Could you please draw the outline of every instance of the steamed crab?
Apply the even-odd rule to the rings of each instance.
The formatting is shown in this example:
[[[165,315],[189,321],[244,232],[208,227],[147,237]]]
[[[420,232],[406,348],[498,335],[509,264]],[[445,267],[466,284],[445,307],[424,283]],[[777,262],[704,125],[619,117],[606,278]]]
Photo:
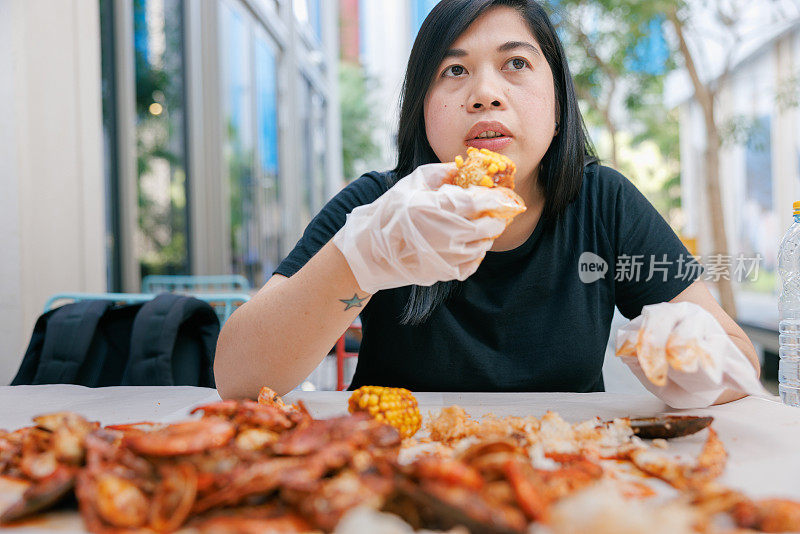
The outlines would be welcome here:
[[[147,529],[168,533],[188,524],[203,529],[275,528],[279,525],[331,530],[348,509],[371,499],[378,505],[391,488],[391,463],[399,448],[400,440],[396,430],[362,415],[316,421],[305,410],[288,411],[278,407],[245,401],[224,401],[195,409],[204,414],[201,419],[157,427],[148,431],[139,426],[98,430],[87,438],[87,462],[78,476],[76,491],[81,513],[88,528],[96,533],[116,529]],[[241,507],[245,515],[232,516],[230,511]],[[256,440],[253,433],[264,434]]]
[[[85,458],[85,441],[88,435],[99,427],[98,423],[88,421],[77,414],[66,412],[58,412],[34,418],[35,426],[23,428],[13,432],[0,431],[0,474],[29,481],[31,484],[18,502],[7,509],[0,516],[0,523],[13,521],[51,507],[71,492],[74,485],[75,477]]]

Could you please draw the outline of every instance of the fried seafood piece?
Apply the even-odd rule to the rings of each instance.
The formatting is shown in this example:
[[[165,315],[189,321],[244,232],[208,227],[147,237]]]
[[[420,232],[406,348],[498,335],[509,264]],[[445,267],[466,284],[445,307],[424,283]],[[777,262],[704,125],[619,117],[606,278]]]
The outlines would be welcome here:
[[[527,524],[527,520],[516,504],[512,490],[502,481],[488,481],[478,470],[459,460],[430,457],[421,457],[411,464],[403,468],[402,475],[395,481],[395,491],[387,501],[384,510],[403,516],[416,528],[449,529],[462,524],[471,532],[488,532],[501,533],[522,532]]]
[[[31,486],[27,488],[21,497],[0,515],[0,524],[18,520],[52,507],[72,492],[77,471],[84,463],[86,451],[85,441],[90,433],[99,427],[99,423],[91,422],[76,414],[69,412],[58,412],[35,417],[36,426],[24,428],[14,432],[0,432],[0,474],[31,480]]]
[[[479,150],[470,146],[467,151],[467,159],[463,160],[460,155],[455,157],[456,170],[446,182],[465,188],[476,186],[488,188],[497,197],[502,207],[486,211],[477,216],[486,215],[506,219],[507,224],[517,215],[526,209],[524,201],[514,190],[514,177],[516,169],[514,164],[507,156],[484,149]],[[484,191],[482,194],[489,194]]]
[[[272,498],[263,503],[252,505],[245,505],[214,510],[204,514],[193,517],[187,525],[192,531],[196,530],[203,534],[243,534],[280,533],[311,532],[315,529],[307,520],[303,519],[297,511],[277,498]]]
[[[88,434],[100,426],[98,422],[90,422],[76,414],[69,412],[59,412],[34,417],[35,426],[26,427],[13,432],[0,431],[0,475],[6,475],[33,481],[50,476],[59,465],[74,466],[82,465],[85,454],[84,442]]]
[[[242,517],[237,515],[217,516],[198,523],[195,528],[202,534],[261,534],[266,532],[271,533],[292,533],[313,531],[313,526],[298,514],[290,513],[274,517]],[[235,508],[233,512],[239,512]]]
[[[280,487],[282,481],[292,473],[300,471],[313,473],[309,478],[318,479],[324,471],[315,469],[309,465],[304,465],[304,459],[294,458],[265,458],[259,461],[251,462],[228,462],[228,467],[217,472],[208,471],[200,476],[208,479],[203,490],[199,492],[192,509],[193,514],[201,513],[217,508],[237,505],[254,496],[269,495]]]
[[[296,404],[286,405],[282,397],[269,387],[263,386],[259,392],[257,399],[259,404],[275,407],[287,413],[294,420],[298,422],[302,422],[298,417],[308,419],[312,419],[311,415],[302,400],[298,400]]]
[[[353,508],[365,505],[378,510],[383,504],[385,496],[394,488],[391,479],[371,474],[360,474],[348,469],[344,469],[332,477],[318,482],[314,490],[307,495],[301,494],[297,500],[296,506],[305,518],[309,518],[312,523],[325,531],[332,532],[346,512]]]
[[[413,483],[413,487],[400,486],[402,495],[422,509],[419,514],[425,517],[428,505],[423,503],[427,499],[440,515],[453,521],[459,519],[473,531],[491,532],[524,530],[529,521],[547,523],[552,505],[557,501],[599,481],[605,475],[602,467],[586,454],[548,453],[548,458],[556,468],[538,469],[532,465],[527,448],[520,446],[517,440],[506,438],[475,443],[452,458],[423,456],[401,469],[407,480]],[[428,528],[448,528],[454,525],[447,521],[442,523],[434,517],[421,525]]]
[[[436,480],[446,484],[455,485],[468,489],[479,491],[484,487],[486,481],[479,471],[462,461],[450,459],[443,459],[431,457],[422,457],[415,462],[414,469],[414,474],[421,480]]]
[[[264,385],[260,390],[256,401],[260,404],[270,405],[281,409],[285,409],[287,408],[281,396],[277,394],[274,390]]]
[[[227,400],[196,407],[190,413],[202,412],[204,418],[214,418],[219,417],[224,418],[233,423],[237,428],[248,427],[258,427],[276,431],[282,431],[293,427],[300,422],[308,419],[307,414],[299,412],[287,412],[274,405],[260,403],[250,400]]]
[[[148,524],[151,505],[148,496],[156,489],[158,473],[153,464],[138,456],[124,446],[122,433],[117,431],[101,429],[89,435],[86,440],[87,451],[85,468],[77,474],[75,490],[80,512],[87,529],[92,532],[105,532],[111,529],[144,527]]]
[[[473,418],[460,406],[455,405],[442,408],[436,416],[431,415],[426,425],[431,440],[447,444],[453,444],[465,438],[478,437],[483,440],[491,440],[511,438],[518,441],[522,440],[527,436],[538,432],[541,425],[540,420],[533,416],[518,417],[514,416],[498,417],[489,414],[479,420]]]
[[[99,427],[99,423],[88,421],[80,415],[70,412],[58,412],[33,418],[38,428],[51,432],[51,445],[59,462],[71,465],[79,465],[83,463],[85,452],[84,442],[87,435]]]
[[[800,502],[782,499],[771,499],[755,500],[743,499],[733,507],[732,515],[738,526],[765,532],[800,532]]]
[[[520,508],[531,521],[549,521],[551,506],[557,501],[592,485],[603,477],[603,468],[585,456],[578,454],[547,454],[548,458],[562,465],[555,469],[537,469],[519,457],[508,459],[504,467],[507,478],[511,485]]]
[[[515,165],[511,159],[504,155],[484,149],[479,149],[472,147],[468,147],[466,161],[460,155],[455,158],[457,171],[453,178],[453,184],[465,188],[471,185],[478,185],[486,187],[506,187],[513,190],[514,186]]]
[[[667,457],[646,449],[636,449],[630,452],[630,461],[643,472],[663,480],[679,490],[691,490],[696,491],[711,483],[723,473],[727,460],[727,452],[713,429],[709,427],[706,441],[696,463],[692,465],[681,464]]]
[[[452,523],[431,523],[431,528],[452,528],[461,524],[467,525],[470,532],[502,533],[507,532],[524,532],[528,522],[522,512],[516,507],[505,503],[487,499],[487,496],[456,485],[448,485],[435,481],[425,481],[420,486],[421,497],[427,499],[438,508],[437,512],[442,520],[450,515]],[[449,515],[445,507],[452,507]]]
[[[352,443],[355,448],[376,449],[383,449],[396,456],[400,443],[400,436],[395,428],[371,418],[367,413],[357,413],[353,415],[323,420],[314,420],[307,425],[285,434],[272,446],[273,453],[280,455],[295,456],[305,455],[318,451],[333,442],[341,442]]]
[[[157,430],[149,432],[134,432],[124,437],[125,445],[137,454],[156,456],[171,456],[193,454],[224,446],[234,437],[236,429],[232,423],[221,419],[214,419],[210,418],[171,424]]]
[[[255,451],[263,449],[277,440],[282,433],[308,422],[312,419],[302,403],[297,406],[292,405],[287,407],[278,396],[276,402],[269,393],[264,393],[269,402],[255,402],[251,400],[227,400],[197,407],[190,413],[203,412],[203,419],[225,419],[235,426],[235,445],[242,449]]]
[[[71,493],[74,487],[75,473],[76,468],[59,465],[50,475],[37,481],[27,488],[20,499],[4,510],[0,516],[0,525],[10,523],[40,512],[47,510]]]
[[[343,491],[348,487],[357,493],[364,493],[358,484],[334,484],[330,490],[321,490],[321,482],[346,470],[391,480],[392,471],[384,468],[396,458],[400,442],[399,434],[391,427],[371,419],[365,413],[328,420],[315,420],[305,425],[283,433],[277,441],[268,447],[269,454],[256,455],[255,460],[236,463],[218,474],[207,488],[199,493],[193,511],[198,513],[222,506],[237,505],[250,498],[268,495],[277,491],[294,506],[312,506],[306,501],[314,496],[320,515],[326,504],[327,496],[335,487]],[[361,502],[362,498],[344,498],[337,503]],[[381,495],[389,491],[378,492],[372,484],[372,495]],[[326,525],[329,519],[320,519]]]

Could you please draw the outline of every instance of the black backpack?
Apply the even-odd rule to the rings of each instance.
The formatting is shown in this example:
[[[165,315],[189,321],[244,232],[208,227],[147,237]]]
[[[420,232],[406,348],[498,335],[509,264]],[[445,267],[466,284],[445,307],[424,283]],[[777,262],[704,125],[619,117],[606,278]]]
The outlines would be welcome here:
[[[26,354],[11,385],[68,383],[94,387],[121,385],[185,385],[214,387],[213,364],[215,348],[220,328],[216,313],[207,303],[191,297],[162,293],[147,303],[119,305],[103,300],[81,301],[59,307],[40,316],[36,323]]]

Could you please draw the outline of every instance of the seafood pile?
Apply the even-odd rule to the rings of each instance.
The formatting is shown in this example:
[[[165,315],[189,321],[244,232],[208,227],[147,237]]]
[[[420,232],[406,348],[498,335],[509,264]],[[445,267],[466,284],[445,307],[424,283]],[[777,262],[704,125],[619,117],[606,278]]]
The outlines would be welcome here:
[[[332,531],[342,514],[359,503],[379,502],[391,491],[392,463],[396,458],[401,442],[398,431],[363,414],[315,421],[303,406],[285,406],[277,396],[263,395],[259,401],[224,401],[194,408],[201,418],[172,424],[143,423],[102,427],[70,412],[35,418],[36,426],[0,434],[0,474],[27,479],[31,484],[20,499],[0,516],[4,525],[50,508],[73,490],[86,528],[94,533],[144,529],[157,532],[172,532],[186,526],[203,531]]]
[[[440,529],[464,523],[471,532],[529,532],[552,534],[590,532],[597,534],[632,532],[665,533],[800,532],[800,502],[781,499],[754,500],[719,483],[729,455],[713,428],[708,428],[706,439],[696,459],[681,462],[666,452],[666,439],[642,440],[633,433],[646,424],[648,434],[656,433],[652,420],[617,419],[606,423],[597,419],[571,424],[552,411],[541,417],[485,417],[477,421],[458,406],[446,407],[428,423],[429,437],[417,441],[416,448],[432,448],[431,457],[418,456],[404,467],[432,506],[437,508]],[[711,418],[665,417],[668,426],[660,432],[679,437],[703,429]],[[464,510],[472,522],[441,521],[446,508]],[[434,522],[429,516],[423,526]],[[414,514],[400,514],[408,519]]]
[[[582,532],[633,532],[631,524],[657,532],[717,532],[736,528],[772,532],[800,531],[800,503],[782,500],[755,501],[718,483],[728,455],[711,427],[697,459],[681,463],[665,453],[666,440],[644,441],[633,434],[630,420],[567,422],[551,411],[541,417],[474,418],[454,405],[429,418],[424,437],[402,439],[397,429],[365,411],[330,419],[315,419],[301,402],[289,406],[266,387],[257,401],[223,401],[194,408],[193,419],[171,424],[149,423],[102,426],[72,413],[57,413],[34,418],[34,426],[0,434],[0,475],[24,480],[31,484],[18,501],[1,513],[0,524],[9,526],[49,509],[73,495],[86,528],[93,532],[172,532],[185,529],[200,532],[344,532],[348,519],[366,510],[378,517],[386,513],[401,517],[408,528],[447,529],[460,526],[477,533]],[[652,488],[659,484],[671,491],[667,498]],[[380,531],[376,523],[350,531]]]

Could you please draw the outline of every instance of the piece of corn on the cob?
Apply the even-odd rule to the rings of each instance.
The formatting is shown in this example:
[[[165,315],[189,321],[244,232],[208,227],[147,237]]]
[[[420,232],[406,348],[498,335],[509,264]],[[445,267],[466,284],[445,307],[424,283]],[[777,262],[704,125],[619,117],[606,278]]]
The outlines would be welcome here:
[[[391,425],[399,431],[400,435],[404,438],[413,436],[419,429],[421,425],[421,418],[418,407],[417,401],[409,390],[402,388],[375,386],[363,386],[354,391],[348,400],[348,409],[350,413],[363,412],[369,413],[373,418]]]

